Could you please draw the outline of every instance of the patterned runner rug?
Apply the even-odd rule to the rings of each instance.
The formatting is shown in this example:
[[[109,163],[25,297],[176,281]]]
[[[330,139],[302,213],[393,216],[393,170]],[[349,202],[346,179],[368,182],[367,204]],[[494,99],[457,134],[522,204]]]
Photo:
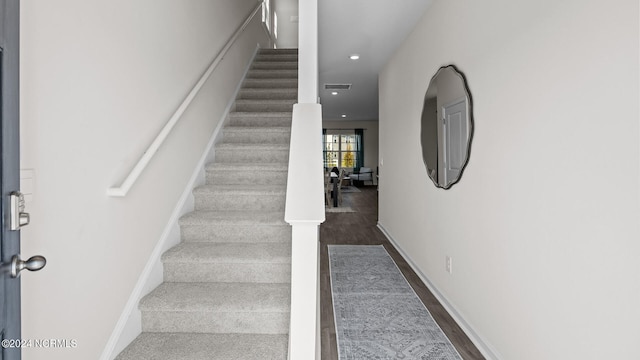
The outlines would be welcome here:
[[[434,320],[382,245],[328,245],[331,283],[339,360],[402,359],[418,359],[461,360],[459,354]]]

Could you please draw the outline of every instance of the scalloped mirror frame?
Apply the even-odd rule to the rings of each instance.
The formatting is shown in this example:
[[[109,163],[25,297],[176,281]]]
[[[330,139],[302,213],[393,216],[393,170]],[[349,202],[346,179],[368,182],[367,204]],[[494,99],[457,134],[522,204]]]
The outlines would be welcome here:
[[[473,104],[465,75],[453,64],[440,67],[431,79],[423,101],[423,108],[421,116],[421,128],[420,137],[423,160],[427,174],[436,187],[447,190],[459,182],[469,161],[474,129]],[[458,150],[459,155],[463,155],[464,159],[458,159],[459,169],[447,169],[443,155],[446,151],[441,151],[445,145],[445,138],[444,133],[446,129],[445,120],[442,115],[445,110],[463,104],[466,111],[466,141],[458,142],[466,148]],[[439,97],[441,91],[446,95]],[[441,89],[437,89],[440,81]],[[452,79],[458,79],[454,81],[446,81]],[[453,163],[450,159],[449,164]]]

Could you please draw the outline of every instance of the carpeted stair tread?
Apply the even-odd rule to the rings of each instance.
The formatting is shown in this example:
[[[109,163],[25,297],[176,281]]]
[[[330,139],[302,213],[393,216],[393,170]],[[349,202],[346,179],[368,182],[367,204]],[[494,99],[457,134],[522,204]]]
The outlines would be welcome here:
[[[232,126],[227,126],[224,130],[223,143],[227,143],[272,144],[289,144],[291,135],[290,127],[278,127],[274,126],[260,127]]]
[[[230,132],[258,133],[263,133],[267,132],[268,133],[272,132],[276,133],[283,132],[289,132],[290,134],[291,129],[290,127],[276,126],[256,126],[252,127],[236,126],[227,126],[224,130],[225,133]]]
[[[285,201],[286,188],[285,184],[275,185],[230,184],[232,185],[218,184],[205,184],[193,190],[195,203],[194,204],[196,210],[237,210],[235,211],[245,210],[284,211]]]
[[[245,283],[291,283],[291,243],[287,242],[274,243],[258,242],[254,243],[244,242],[223,243],[209,242],[185,242],[174,247],[163,254],[164,282],[219,282],[232,283],[236,282]]]
[[[296,54],[271,54],[259,53],[256,57],[256,61],[262,62],[267,61],[274,61],[278,62],[283,61],[285,62],[298,61],[298,55]]]
[[[293,106],[297,101],[297,99],[239,99],[235,101],[236,111],[255,111],[259,112],[268,111],[275,111],[279,112],[292,110]]]
[[[225,224],[243,226],[255,224],[260,225],[288,225],[284,220],[284,214],[276,212],[252,211],[227,211],[199,210],[187,214],[181,217],[179,221],[180,225]]]
[[[143,332],[227,333],[249,333],[284,334],[288,333],[290,303],[290,283],[262,283],[214,282],[164,282],[141,300],[140,305]]]
[[[238,211],[247,210],[280,211],[284,211],[286,190],[285,184],[275,185],[229,184],[205,184],[193,190],[196,210],[207,210],[205,209],[227,211],[231,210]]]
[[[288,163],[272,163],[268,164],[260,163],[218,163],[217,162],[206,164],[205,169],[208,171],[253,171],[259,174],[265,172],[286,172],[288,168]]]
[[[291,247],[289,243],[279,243],[275,244],[259,243],[182,243],[166,251],[161,258],[164,263],[178,262],[182,263],[186,262],[199,263],[246,263],[291,264]]]
[[[198,312],[202,311],[209,312],[288,312],[290,307],[290,284],[233,283],[178,283],[164,282],[141,300],[140,305],[140,311]]]
[[[230,124],[234,126],[242,126],[246,127],[259,126],[263,127],[266,126],[275,126],[279,127],[284,126],[291,126],[292,118],[292,113],[283,113],[286,115],[278,116],[264,116],[261,114],[267,114],[269,113],[249,112],[242,112],[240,113],[234,113],[230,114]]]
[[[277,55],[294,54],[298,55],[298,48],[284,48],[270,49],[264,48],[259,50],[260,55],[261,54],[272,54]]]
[[[194,195],[218,193],[244,195],[252,195],[256,196],[265,194],[267,195],[280,194],[284,195],[286,191],[286,186],[280,185],[253,185],[249,184],[229,185],[205,184],[194,189]]]
[[[291,126],[292,116],[292,108],[290,111],[274,112],[258,112],[256,111],[252,112],[238,111],[229,113],[230,125],[235,126],[243,126],[248,127],[255,126],[259,126],[263,127],[268,126],[274,126],[278,127],[287,126]]]
[[[142,333],[129,347],[118,356],[115,360],[149,360],[170,359],[193,360],[286,360],[288,351],[288,336],[284,334],[273,335],[269,334],[228,334],[166,333]]]
[[[286,163],[262,163],[258,164],[252,163],[211,163],[205,167],[207,184],[233,185],[234,184],[238,185],[242,184],[249,185],[277,185],[286,186],[287,180],[287,167]]]
[[[297,89],[298,85],[298,81],[297,78],[289,79],[266,79],[257,78],[253,79],[246,79],[243,85],[243,89],[255,89],[259,88],[274,89]]]
[[[258,104],[279,105],[292,105],[296,103],[298,99],[237,99],[235,102],[237,107],[244,105]],[[281,111],[284,112],[284,110]]]
[[[270,144],[258,143],[254,144],[246,143],[223,143],[216,146],[215,158],[217,162],[226,163],[240,163],[244,162],[251,163],[259,162],[268,163],[280,163],[288,161],[289,151],[289,144]]]
[[[261,70],[270,70],[268,69],[279,70],[283,69],[290,70],[297,70],[298,66],[298,61],[288,61],[288,59],[283,58],[278,61],[265,61],[258,57],[250,69]]]
[[[198,210],[186,215],[180,219],[182,241],[186,243],[200,242],[209,243],[286,243],[291,244],[291,226],[284,221],[283,211],[264,211],[260,212],[254,211],[230,211],[226,209],[217,211],[211,210]]]
[[[271,118],[280,118],[285,117],[292,118],[292,110],[290,111],[276,111],[254,112],[249,112],[237,111],[233,112],[229,115],[231,119],[239,117],[252,117],[268,119]]]
[[[298,70],[271,70],[253,69],[248,71],[247,78],[250,79],[259,79],[257,78],[266,79],[297,79],[298,75]]]
[[[288,150],[289,144],[262,144],[240,143],[224,143],[216,145],[216,149],[238,149],[242,150],[242,149],[265,150]]]
[[[277,100],[279,99],[284,100],[293,99],[297,99],[297,88],[280,88],[276,89],[266,88],[243,88],[238,95],[238,99],[268,99]]]
[[[290,54],[284,53],[271,54],[260,52],[256,55],[255,61],[298,61],[299,58],[297,53],[288,53]]]

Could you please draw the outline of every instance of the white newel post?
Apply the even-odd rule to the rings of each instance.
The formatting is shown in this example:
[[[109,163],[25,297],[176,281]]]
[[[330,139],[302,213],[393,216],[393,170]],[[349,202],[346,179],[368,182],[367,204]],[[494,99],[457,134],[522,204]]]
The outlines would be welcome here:
[[[306,360],[319,358],[319,248],[319,225],[325,220],[323,182],[321,109],[319,104],[295,104],[293,111],[285,219],[292,227],[291,317],[289,339],[289,360]]]
[[[289,338],[289,360],[320,359],[319,240],[319,225],[325,220],[323,182],[322,139],[322,117],[321,106],[318,102],[318,61],[317,0],[299,0],[298,102],[293,108],[285,216],[285,221],[292,225],[291,316]]]
[[[292,229],[294,242],[292,244],[292,271],[291,316],[290,330],[289,359],[293,360],[314,359],[317,351],[319,358],[319,348],[317,344],[319,321],[318,317],[319,303],[318,289],[319,281],[318,251],[319,247],[318,240],[318,224],[294,224]]]

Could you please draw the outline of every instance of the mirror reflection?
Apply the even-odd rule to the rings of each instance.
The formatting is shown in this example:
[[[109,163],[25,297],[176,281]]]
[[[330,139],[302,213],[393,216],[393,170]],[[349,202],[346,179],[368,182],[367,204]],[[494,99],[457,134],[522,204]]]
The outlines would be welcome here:
[[[473,128],[471,98],[464,76],[454,65],[441,67],[432,78],[425,96],[421,121],[421,141],[423,158],[428,175],[437,187],[447,189],[458,182],[468,161]]]

